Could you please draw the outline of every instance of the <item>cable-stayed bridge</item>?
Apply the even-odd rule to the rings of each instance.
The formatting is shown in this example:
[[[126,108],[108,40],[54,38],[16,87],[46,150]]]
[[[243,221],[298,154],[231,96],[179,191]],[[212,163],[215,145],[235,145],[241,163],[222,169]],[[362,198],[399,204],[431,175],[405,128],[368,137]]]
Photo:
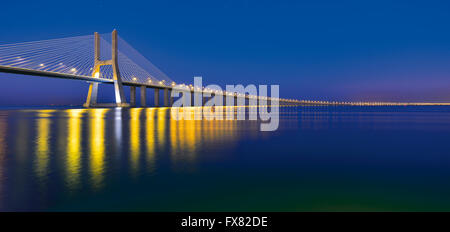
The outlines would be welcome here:
[[[0,45],[0,72],[58,78],[81,80],[89,82],[89,91],[84,106],[88,107],[101,106],[105,105],[97,103],[98,83],[114,84],[115,102],[106,106],[136,106],[136,88],[140,87],[141,106],[146,106],[146,88],[155,89],[155,106],[159,106],[159,92],[163,89],[165,106],[171,106],[174,100],[168,92],[174,89],[183,89],[183,95],[188,92],[193,96],[189,98],[194,100],[194,94],[207,93],[211,96],[224,96],[223,104],[225,104],[225,97],[229,98],[234,96],[236,103],[238,98],[248,99],[250,105],[250,99],[256,100],[257,104],[261,101],[270,103],[295,105],[299,104],[318,105],[450,105],[450,103],[414,103],[392,102],[338,102],[301,100],[266,97],[235,92],[229,92],[176,83],[154,65],[118,35],[116,29],[111,33],[101,34],[95,33],[91,35],[9,44]],[[125,98],[123,86],[130,86],[130,98],[128,102]]]
[[[115,30],[111,33],[82,36],[0,45],[0,72],[69,79],[88,81],[90,85],[88,95],[85,106],[89,107],[99,105],[97,101],[98,83],[105,83],[114,84],[116,101],[111,105],[118,106],[134,106],[136,102],[136,87],[141,87],[141,104],[145,106],[146,88],[155,88],[155,105],[159,105],[159,90],[164,90],[164,105],[169,107],[170,98],[169,91],[179,85],[177,84],[119,36]],[[257,96],[206,89],[182,84],[186,89],[192,93],[208,92],[214,95],[219,95],[270,100],[270,98],[262,96]],[[125,98],[123,86],[130,86],[130,105]],[[292,99],[277,99],[277,101],[294,103],[300,102]]]

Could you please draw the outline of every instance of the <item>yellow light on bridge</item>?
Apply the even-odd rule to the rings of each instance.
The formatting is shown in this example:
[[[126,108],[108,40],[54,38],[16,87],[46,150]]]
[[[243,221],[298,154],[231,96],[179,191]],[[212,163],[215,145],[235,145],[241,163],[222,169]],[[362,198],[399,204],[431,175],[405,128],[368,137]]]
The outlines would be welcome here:
[[[135,77],[133,77],[132,80],[135,81],[138,79]]]
[[[77,71],[76,68],[72,68],[71,71],[72,72],[76,72]]]
[[[41,67],[42,67],[45,65],[43,64],[38,65]]]
[[[95,78],[99,78],[100,77],[100,73],[99,72],[95,72],[94,75]]]

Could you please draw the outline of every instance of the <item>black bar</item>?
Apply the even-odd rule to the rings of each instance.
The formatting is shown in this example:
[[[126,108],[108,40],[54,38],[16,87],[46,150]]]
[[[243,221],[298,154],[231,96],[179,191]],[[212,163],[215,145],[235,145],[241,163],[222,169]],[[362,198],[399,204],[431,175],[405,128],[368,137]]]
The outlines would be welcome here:
[[[36,228],[40,225],[45,225],[45,229],[55,226],[61,230],[74,229],[90,230],[97,227],[102,229],[111,228],[116,230],[120,228],[126,228],[125,232],[139,229],[139,231],[262,231],[320,231],[328,228],[332,231],[339,229],[357,229],[362,232],[371,229],[378,229],[382,231],[396,227],[400,229],[412,228],[436,226],[441,224],[447,226],[447,219],[449,215],[445,213],[306,213],[294,212],[290,213],[284,212],[277,213],[273,212],[207,212],[181,212],[177,213],[173,212],[162,213],[148,212],[139,213],[133,212],[126,212],[116,213],[112,212],[98,213],[50,212],[52,213],[0,213],[0,222],[5,226],[10,223],[17,225],[27,224],[32,225]],[[214,225],[208,224],[205,220],[214,220]],[[182,224],[188,220],[191,224]]]

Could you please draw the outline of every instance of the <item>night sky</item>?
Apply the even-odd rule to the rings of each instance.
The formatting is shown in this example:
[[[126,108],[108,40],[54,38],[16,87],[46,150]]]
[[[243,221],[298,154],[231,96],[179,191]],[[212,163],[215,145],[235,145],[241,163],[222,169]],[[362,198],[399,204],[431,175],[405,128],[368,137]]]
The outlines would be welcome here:
[[[203,76],[205,83],[224,84],[280,84],[280,97],[317,100],[363,101],[409,101],[450,102],[450,3],[443,1],[266,1],[225,0],[221,1],[115,1],[10,1],[4,0],[0,16],[0,43],[3,44],[92,34],[96,31],[105,33],[117,28],[119,35],[175,81],[191,83],[195,75]],[[0,105],[83,104],[89,86],[84,82],[40,77],[0,74]],[[102,101],[113,101],[113,88],[109,85],[100,89]]]

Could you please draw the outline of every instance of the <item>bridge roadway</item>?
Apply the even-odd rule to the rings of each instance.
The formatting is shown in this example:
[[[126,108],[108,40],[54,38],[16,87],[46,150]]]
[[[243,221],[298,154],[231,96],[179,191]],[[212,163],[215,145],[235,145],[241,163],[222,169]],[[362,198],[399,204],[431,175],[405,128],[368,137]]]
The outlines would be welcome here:
[[[6,73],[19,74],[35,76],[42,76],[54,78],[70,79],[77,80],[82,80],[91,82],[95,82],[112,84],[114,83],[112,79],[98,78],[91,77],[89,76],[85,76],[70,74],[61,73],[30,69],[13,67],[5,66],[0,65],[0,72]],[[172,89],[172,86],[164,86],[148,83],[132,82],[126,81],[122,81],[123,85],[132,86],[145,86],[150,88],[165,89]]]
[[[94,77],[69,74],[30,69],[5,66],[0,65],[0,72],[5,73],[19,74],[37,76],[43,76],[53,78],[69,79],[110,84],[114,84],[113,79],[95,78]],[[413,102],[348,102],[339,102],[317,101],[312,101],[284,99],[279,98],[279,102],[288,105],[336,105],[371,106],[378,106],[389,105],[387,106],[398,105],[404,106],[413,105],[450,105],[450,103],[435,103]],[[123,81],[122,84],[131,87],[131,98],[130,100],[131,106],[135,106],[136,98],[136,87],[147,88],[152,88],[156,90],[164,90],[164,106],[169,106],[168,102],[174,99],[169,100],[168,91],[174,88],[171,86],[167,86],[150,83]],[[146,95],[145,91],[141,91],[141,102],[142,106],[145,106],[146,100]],[[159,91],[155,91],[155,106],[159,106]],[[208,91],[200,91],[192,90],[189,92],[210,92]],[[248,96],[246,96],[247,100]]]
[[[62,73],[52,72],[41,70],[36,70],[23,68],[4,66],[0,65],[0,72],[6,73],[27,75],[36,76],[41,76],[53,78],[69,79],[76,80],[81,80],[91,82],[96,82],[101,83],[112,84],[115,82],[111,79],[101,78],[96,78],[88,76],[83,76],[79,75]],[[167,95],[166,91],[174,89],[172,86],[156,85],[158,84],[122,81],[122,85],[131,86],[131,98],[130,100],[131,106],[135,106],[136,98],[136,87],[146,88],[150,88],[162,90],[167,90],[165,91],[164,102],[167,107],[168,103],[166,99]],[[293,100],[283,99],[279,99],[279,103],[300,103]],[[155,91],[155,105],[158,106],[159,104],[159,91]],[[143,93],[141,90],[141,103],[143,100],[143,106],[145,106],[145,90]],[[196,92],[207,92],[205,91],[196,91],[195,89],[190,91],[191,93]],[[245,98],[249,98],[247,95]]]

